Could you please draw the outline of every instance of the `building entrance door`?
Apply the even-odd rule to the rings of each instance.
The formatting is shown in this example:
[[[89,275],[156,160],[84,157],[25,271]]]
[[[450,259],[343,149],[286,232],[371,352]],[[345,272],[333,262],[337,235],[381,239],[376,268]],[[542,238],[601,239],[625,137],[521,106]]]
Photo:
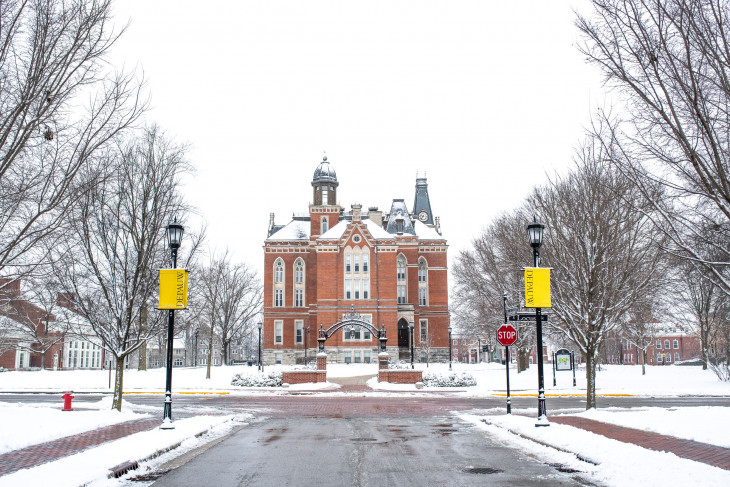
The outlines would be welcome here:
[[[401,348],[409,349],[410,344],[409,333],[409,329],[408,324],[405,319],[401,319],[398,323],[398,347]]]

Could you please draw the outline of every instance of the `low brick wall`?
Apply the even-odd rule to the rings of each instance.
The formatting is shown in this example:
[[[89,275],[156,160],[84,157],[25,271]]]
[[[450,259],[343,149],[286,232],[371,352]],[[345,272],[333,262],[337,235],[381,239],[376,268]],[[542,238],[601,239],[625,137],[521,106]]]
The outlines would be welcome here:
[[[418,382],[423,382],[422,374],[422,370],[379,370],[378,379],[379,382],[414,384]]]
[[[311,383],[326,382],[326,370],[307,370],[305,371],[284,371],[282,375],[282,383],[293,384]]]

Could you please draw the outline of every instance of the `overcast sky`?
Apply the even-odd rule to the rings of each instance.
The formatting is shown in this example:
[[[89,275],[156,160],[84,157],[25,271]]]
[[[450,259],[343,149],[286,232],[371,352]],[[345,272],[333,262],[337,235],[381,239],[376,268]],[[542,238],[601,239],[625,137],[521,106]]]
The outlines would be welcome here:
[[[186,185],[187,196],[208,222],[209,246],[214,250],[231,249],[236,260],[249,262],[261,270],[270,211],[276,214],[276,224],[288,223],[293,213],[305,213],[312,198],[311,178],[325,150],[339,181],[338,201],[347,211],[354,202],[388,211],[393,198],[403,198],[412,211],[416,174],[427,174],[432,208],[449,243],[451,261],[493,217],[518,205],[534,185],[545,183],[546,175],[567,169],[590,116],[604,97],[596,69],[586,65],[575,47],[578,37],[572,8],[586,5],[582,0],[485,1],[319,1],[118,0],[115,22],[131,24],[116,49],[114,62],[144,72],[153,107],[147,118],[161,125],[177,141],[191,145],[189,155],[198,172]]]

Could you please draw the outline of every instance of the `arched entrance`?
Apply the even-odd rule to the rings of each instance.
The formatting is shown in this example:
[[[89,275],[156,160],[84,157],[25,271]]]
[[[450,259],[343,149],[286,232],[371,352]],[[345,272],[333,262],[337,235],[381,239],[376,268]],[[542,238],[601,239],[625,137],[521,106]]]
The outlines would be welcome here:
[[[324,353],[324,345],[327,339],[343,328],[348,328],[353,329],[357,327],[369,330],[372,335],[377,337],[381,351],[385,351],[387,340],[385,325],[379,328],[364,320],[360,314],[356,313],[353,305],[350,312],[344,315],[342,320],[332,325],[325,330],[321,324],[318,334],[319,351]]]

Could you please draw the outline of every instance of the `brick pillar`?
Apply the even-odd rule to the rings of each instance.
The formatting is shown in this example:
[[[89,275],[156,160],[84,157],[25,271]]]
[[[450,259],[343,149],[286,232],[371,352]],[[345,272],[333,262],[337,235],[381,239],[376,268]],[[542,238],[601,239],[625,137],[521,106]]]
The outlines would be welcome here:
[[[316,357],[317,361],[317,370],[326,371],[327,361],[327,354],[323,352],[319,352]]]
[[[380,352],[378,355],[379,370],[383,370],[383,369],[387,370],[389,365],[389,354],[386,352]]]

